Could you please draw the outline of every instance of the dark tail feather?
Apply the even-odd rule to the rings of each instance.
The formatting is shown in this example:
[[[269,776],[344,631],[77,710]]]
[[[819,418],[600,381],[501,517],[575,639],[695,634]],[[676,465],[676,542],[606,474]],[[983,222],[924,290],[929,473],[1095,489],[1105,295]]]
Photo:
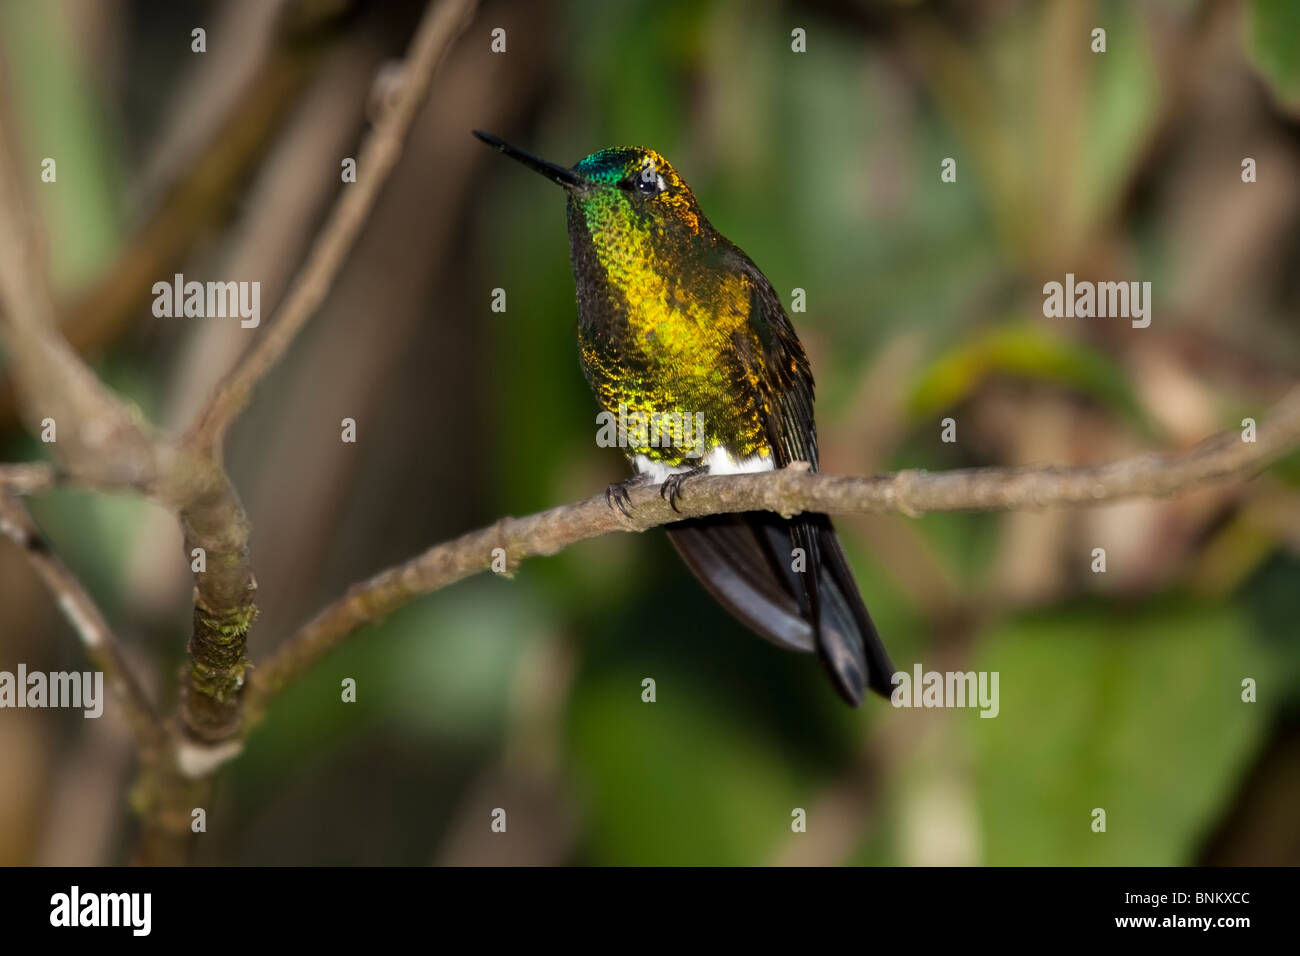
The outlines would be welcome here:
[[[818,514],[803,517],[815,529],[820,552],[820,567],[817,579],[820,616],[818,651],[845,697],[855,706],[860,703],[864,685],[884,697],[890,697],[892,690],[893,665],[866,608],[842,547],[829,518]]]
[[[779,560],[780,551],[773,548],[773,533],[783,536],[788,550],[789,533],[778,516],[762,513],[715,515],[667,525],[669,537],[688,567],[713,596],[736,617],[761,636],[783,647],[806,652],[814,650],[813,629],[801,610],[788,560]]]
[[[808,514],[789,521],[766,511],[692,519],[667,526],[669,536],[689,568],[723,606],[755,632],[781,646],[804,651],[817,650],[842,697],[857,707],[867,686],[885,696],[890,694],[893,668],[862,601],[848,563],[828,516]],[[807,572],[800,574],[792,569],[791,549],[804,548]]]

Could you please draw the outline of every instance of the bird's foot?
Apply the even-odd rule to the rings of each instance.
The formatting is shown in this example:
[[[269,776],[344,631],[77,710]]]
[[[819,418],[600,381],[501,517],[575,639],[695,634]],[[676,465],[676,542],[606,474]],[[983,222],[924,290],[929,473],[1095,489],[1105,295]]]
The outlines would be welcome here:
[[[674,511],[680,513],[676,503],[682,496],[681,486],[685,480],[708,473],[709,469],[707,465],[702,465],[683,472],[675,473],[668,476],[662,484],[660,490],[661,497],[668,501]]]
[[[605,490],[606,501],[611,510],[616,507],[627,517],[631,516],[629,509],[631,503],[629,491],[646,483],[649,476],[645,474],[638,474],[621,482],[611,483]]]

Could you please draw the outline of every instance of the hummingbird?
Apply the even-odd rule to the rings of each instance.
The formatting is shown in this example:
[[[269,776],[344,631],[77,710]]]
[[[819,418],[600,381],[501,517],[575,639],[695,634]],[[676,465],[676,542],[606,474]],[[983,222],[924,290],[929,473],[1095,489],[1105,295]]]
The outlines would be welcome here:
[[[708,223],[690,187],[660,153],[645,147],[613,147],[589,155],[570,168],[545,161],[482,131],[473,131],[480,140],[562,187],[566,194],[567,227],[577,296],[577,328],[582,370],[602,410],[637,427],[620,429],[620,440],[634,476],[607,488],[606,501],[627,513],[630,487],[653,482],[675,510],[685,483],[692,477],[769,471],[801,460],[817,470],[818,452],[813,409],[814,386],[809,361],[776,291],[752,260]],[[868,612],[829,516],[812,512],[786,518],[765,511],[684,519],[666,526],[667,534],[689,569],[719,603],[757,634],[784,648],[817,653],[841,697],[856,707],[868,688],[889,697],[893,667]]]

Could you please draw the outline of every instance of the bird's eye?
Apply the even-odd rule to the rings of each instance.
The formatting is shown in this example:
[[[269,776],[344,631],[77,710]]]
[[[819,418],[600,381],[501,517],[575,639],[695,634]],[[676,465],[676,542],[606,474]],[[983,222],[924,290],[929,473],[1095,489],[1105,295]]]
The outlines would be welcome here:
[[[667,185],[663,177],[655,167],[653,161],[647,159],[637,171],[629,177],[626,187],[648,197],[657,195],[666,191]]]

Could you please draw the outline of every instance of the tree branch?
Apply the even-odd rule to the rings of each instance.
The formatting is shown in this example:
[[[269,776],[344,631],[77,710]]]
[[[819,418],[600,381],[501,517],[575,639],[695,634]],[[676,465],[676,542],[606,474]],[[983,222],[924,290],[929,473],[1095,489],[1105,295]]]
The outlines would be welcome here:
[[[150,748],[157,746],[163,739],[163,729],[147,696],[130,672],[118,641],[96,604],[72,572],[54,553],[20,501],[0,492],[0,532],[17,544],[55,597],[60,609],[77,632],[92,663],[105,674],[111,691],[123,707],[127,722],[142,746]]]
[[[46,430],[46,421],[53,423],[55,439],[51,448],[72,477],[111,490],[151,485],[160,467],[161,448],[145,421],[92,373],[56,330],[54,306],[48,285],[40,233],[25,201],[26,195],[4,129],[0,124],[0,334],[7,347],[9,368],[22,402],[25,425],[35,434]]]
[[[475,6],[474,0],[448,0],[428,8],[415,34],[402,70],[400,86],[359,152],[356,183],[347,184],[267,330],[222,382],[186,438],[186,444],[206,455],[217,455],[227,428],[247,404],[253,389],[285,353],[300,330],[321,305],[364,226],[388,176],[399,159],[407,135],[438,66],[451,43],[468,24]]]
[[[205,464],[180,500],[180,515],[188,552],[203,548],[208,569],[197,574],[193,629],[189,647],[189,667],[182,686],[182,717],[193,736],[214,745],[238,734],[247,661],[246,636],[256,615],[256,585],[248,554],[249,525],[243,508],[221,465],[224,431],[245,406],[254,386],[283,355],[299,331],[323,301],[363,227],[387,177],[400,156],[403,142],[445,50],[468,20],[471,0],[446,0],[427,9],[413,39],[401,89],[360,150],[357,183],[346,186],[265,333],[222,382],[181,447],[185,455]]]
[[[59,483],[62,477],[57,469],[45,463],[38,462],[15,464],[0,464],[0,495],[24,496],[51,489]]]
[[[82,355],[97,353],[133,319],[142,303],[148,302],[150,287],[161,276],[170,276],[187,257],[203,233],[232,204],[239,185],[265,153],[280,129],[280,122],[314,72],[322,54],[340,33],[351,2],[295,2],[284,4],[273,22],[273,31],[263,55],[237,94],[218,111],[191,109],[175,125],[182,126],[195,116],[204,126],[191,163],[156,187],[161,197],[107,267],[86,288],[77,290],[60,309],[60,329],[71,347]],[[14,397],[4,372],[0,369],[0,427],[14,410]]]
[[[615,531],[642,531],[688,517],[761,510],[791,515],[806,511],[840,514],[893,512],[915,517],[930,512],[1005,510],[1097,504],[1126,498],[1164,496],[1207,483],[1249,476],[1300,445],[1300,388],[1288,394],[1257,429],[1255,442],[1246,442],[1239,431],[1224,432],[1183,453],[1143,454],[1096,466],[965,469],[933,474],[916,470],[868,478],[813,474],[803,462],[775,472],[689,479],[675,513],[654,486],[631,490],[630,517],[610,508],[604,494],[521,518],[508,518],[435,547],[353,586],[285,641],[253,674],[247,701],[248,729],[260,720],[272,698],[360,627],[384,617],[412,600],[490,568],[495,547],[503,549],[511,571],[526,557],[552,555],[572,544]]]
[[[221,462],[221,438],[254,386],[277,361],[327,293],[393,166],[442,54],[468,18],[472,0],[447,0],[426,12],[413,40],[404,82],[361,150],[359,183],[346,189],[267,333],[221,387],[189,439],[178,445],[159,433],[131,406],[96,377],[57,330],[37,221],[27,210],[24,190],[0,121],[0,329],[27,428],[40,433],[54,419],[56,470],[37,465],[5,467],[0,475],[0,492],[27,493],[67,479],[98,491],[133,490],[151,495],[179,515],[188,559],[197,547],[203,549],[206,568],[195,573],[193,626],[176,720],[159,725],[122,666],[103,619],[63,567],[47,559],[37,562],[90,647],[105,655],[104,669],[129,695],[144,740],[164,745],[143,747],[140,776],[131,801],[143,818],[141,860],[179,862],[189,838],[188,816],[218,760],[236,752],[241,728],[247,632],[256,614],[255,583],[248,552],[249,522]],[[46,555],[21,519],[14,502],[5,501],[4,529],[36,556]]]
[[[204,740],[225,739],[240,728],[239,697],[243,682],[245,634],[255,613],[254,582],[247,554],[247,523],[235,491],[216,460],[201,458],[178,448],[157,432],[135,409],[96,377],[57,330],[41,249],[40,230],[27,208],[4,128],[0,126],[0,335],[5,342],[26,425],[34,434],[44,431],[48,420],[56,435],[49,447],[69,477],[99,491],[134,489],[153,495],[178,513],[188,553],[197,547],[205,550],[208,571],[196,574],[194,629],[189,646],[190,664],[181,697],[181,716],[187,731]]]

